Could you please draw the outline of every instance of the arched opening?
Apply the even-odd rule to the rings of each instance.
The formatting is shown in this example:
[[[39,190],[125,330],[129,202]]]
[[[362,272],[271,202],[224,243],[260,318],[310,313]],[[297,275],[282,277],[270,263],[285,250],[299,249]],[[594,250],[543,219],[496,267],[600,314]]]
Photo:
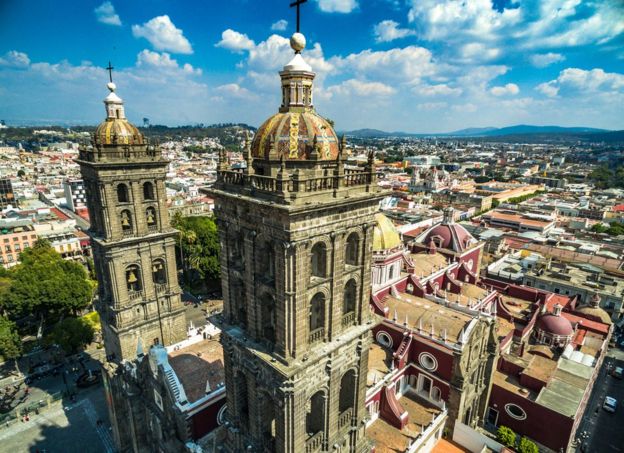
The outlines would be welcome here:
[[[270,441],[276,437],[276,427],[275,404],[270,395],[265,391],[263,391],[260,396],[259,400],[261,413],[261,424],[262,434],[265,440],[266,441]]]
[[[276,325],[276,311],[275,302],[272,296],[265,294],[260,298],[261,322],[261,338],[271,343],[275,342],[276,337],[275,333]]]
[[[325,244],[321,242],[314,245],[311,252],[311,275],[315,277],[326,277],[326,248]]]
[[[347,314],[355,311],[356,305],[356,283],[354,279],[350,279],[347,283],[344,290],[343,305],[343,314]]]
[[[124,235],[131,234],[133,231],[133,227],[132,218],[131,214],[129,210],[123,210],[120,215],[122,231]]]
[[[137,292],[142,290],[142,285],[141,274],[140,269],[138,265],[131,265],[126,268],[126,278],[127,288],[128,292]]]
[[[341,414],[347,410],[354,407],[356,395],[356,378],[354,370],[348,370],[343,376],[341,380],[340,392],[339,397],[339,411]]]
[[[310,334],[324,327],[325,315],[325,296],[321,293],[317,293],[312,299],[310,303],[309,324]]]
[[[348,236],[346,243],[345,256],[345,260],[346,264],[353,265],[358,265],[358,235],[355,233],[353,233]]]
[[[258,250],[258,274],[262,276],[265,281],[272,282],[275,277],[275,256],[274,249],[272,243],[268,242],[264,242],[259,245]]]
[[[235,400],[238,411],[238,414],[242,427],[248,430],[249,424],[248,384],[247,377],[243,372],[238,372],[235,377],[235,385],[236,389],[235,394]]]
[[[237,279],[232,281],[231,300],[232,304],[232,312],[230,315],[233,319],[237,320],[240,325],[245,328],[247,327],[247,315],[246,306],[245,287],[243,282]]]
[[[306,423],[306,431],[309,437],[313,436],[324,429],[325,411],[325,393],[322,391],[317,391],[310,399],[307,406]]]
[[[118,202],[121,203],[125,203],[129,202],[129,195],[127,186],[124,184],[118,184],[117,187],[117,194]]]
[[[150,182],[145,182],[143,185],[143,196],[145,200],[155,200],[155,198],[154,185]]]
[[[152,207],[148,207],[146,210],[146,221],[148,228],[153,229],[157,227],[157,225],[156,210]]]
[[[155,259],[152,264],[152,270],[153,282],[156,284],[165,284],[167,280],[166,275],[166,271],[165,267],[164,260],[160,259]]]

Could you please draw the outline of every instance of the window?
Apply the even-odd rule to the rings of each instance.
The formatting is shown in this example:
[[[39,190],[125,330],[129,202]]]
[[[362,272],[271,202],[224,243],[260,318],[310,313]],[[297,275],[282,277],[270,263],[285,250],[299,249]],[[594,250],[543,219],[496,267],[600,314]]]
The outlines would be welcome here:
[[[7,261],[8,263],[12,263],[14,260],[13,255],[9,255],[11,254],[7,255]]]
[[[157,223],[156,216],[156,212],[154,208],[149,206],[146,210],[146,222],[148,227],[156,227]]]
[[[13,242],[18,242],[19,240],[19,238],[15,236],[14,238],[13,236]]]
[[[272,296],[268,294],[266,294],[260,298],[261,322],[261,337],[265,340],[272,343],[275,342],[276,337],[275,333],[276,325],[276,311],[275,302]]]
[[[325,307],[325,296],[321,293],[317,293],[312,299],[310,303],[309,326],[310,332],[311,332],[324,327]]]
[[[348,370],[343,376],[341,380],[339,398],[339,411],[341,414],[354,406],[356,395],[356,379],[354,370]]]
[[[315,277],[326,277],[326,248],[324,243],[318,243],[313,246],[311,254],[311,275]]]
[[[526,413],[521,407],[517,405],[512,403],[509,403],[505,405],[505,410],[509,416],[515,419],[519,420],[523,420],[527,418],[527,414]]]
[[[129,210],[123,210],[120,217],[121,219],[122,232],[125,233],[132,233],[133,230],[131,214]]]
[[[393,340],[389,334],[383,331],[381,331],[377,333],[376,338],[377,342],[381,345],[385,347],[391,348],[393,344]]]
[[[162,284],[166,283],[166,272],[164,262],[162,259],[155,259],[152,265],[153,282],[157,284]]]
[[[23,248],[29,248],[29,242],[24,242],[23,246],[25,247]]]
[[[354,312],[356,307],[356,284],[355,280],[351,279],[347,283],[344,290],[343,307],[343,314]]]
[[[325,417],[325,394],[321,391],[317,391],[310,399],[307,406],[308,410],[306,417],[306,430],[308,437],[311,437],[323,430],[323,428]]]
[[[346,264],[353,265],[357,265],[358,261],[358,235],[355,233],[353,233],[348,236],[346,243],[345,256],[345,260]]]
[[[6,245],[5,247],[5,251],[11,253],[9,252],[13,252],[12,251],[11,245]]]
[[[143,196],[145,200],[153,200],[155,199],[154,190],[154,185],[150,182],[145,182],[143,185]]]
[[[137,292],[142,290],[142,283],[141,279],[140,268],[136,265],[131,265],[126,268],[126,276],[127,290],[130,292]]]
[[[124,184],[119,184],[117,187],[117,194],[118,202],[121,203],[125,203],[129,202],[129,198],[128,189],[126,185]]]
[[[427,352],[423,352],[419,354],[419,364],[424,368],[430,371],[434,371],[437,369],[438,365],[437,359],[431,354]]]

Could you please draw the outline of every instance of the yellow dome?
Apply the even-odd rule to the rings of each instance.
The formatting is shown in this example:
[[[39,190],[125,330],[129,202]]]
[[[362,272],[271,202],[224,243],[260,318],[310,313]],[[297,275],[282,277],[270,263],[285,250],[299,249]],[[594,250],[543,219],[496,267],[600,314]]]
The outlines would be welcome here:
[[[390,250],[395,248],[402,244],[402,242],[398,231],[390,219],[378,212],[375,216],[375,220],[377,224],[374,228],[373,239],[373,250],[374,252]]]
[[[601,322],[605,324],[611,325],[612,323],[611,317],[609,315],[604,309],[597,307],[589,306],[585,306],[576,310],[577,312],[595,317],[595,318],[600,319]]]
[[[94,136],[96,144],[105,145],[144,144],[144,138],[137,128],[126,119],[108,118],[97,127]]]
[[[256,158],[268,159],[271,147],[275,145],[275,159],[279,159],[283,156],[287,160],[307,160],[313,150],[314,140],[316,136],[318,157],[319,160],[333,160],[337,158],[339,151],[339,142],[334,130],[328,121],[312,110],[300,112],[296,111],[290,111],[278,113],[272,116],[261,125],[254,137],[251,147],[252,156]],[[275,140],[274,145],[271,138]]]

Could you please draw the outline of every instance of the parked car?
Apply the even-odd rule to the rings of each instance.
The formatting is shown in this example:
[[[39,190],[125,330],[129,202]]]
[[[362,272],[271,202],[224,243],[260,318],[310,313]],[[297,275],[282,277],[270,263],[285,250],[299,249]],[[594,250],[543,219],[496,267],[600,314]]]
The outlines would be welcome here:
[[[613,413],[615,413],[617,408],[617,401],[614,397],[606,396],[603,405],[603,409],[608,412]]]
[[[622,379],[624,376],[624,368],[620,367],[615,367],[613,371],[612,372],[612,376],[618,379]]]

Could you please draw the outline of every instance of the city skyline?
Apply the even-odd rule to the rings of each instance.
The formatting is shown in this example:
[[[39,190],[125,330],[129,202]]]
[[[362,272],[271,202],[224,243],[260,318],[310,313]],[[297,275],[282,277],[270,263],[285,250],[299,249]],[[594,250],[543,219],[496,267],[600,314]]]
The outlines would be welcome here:
[[[446,132],[466,127],[505,126],[521,123],[624,129],[624,24],[618,20],[623,10],[617,1],[595,2],[518,2],[482,0],[471,2],[401,2],[395,1],[317,0],[302,5],[302,31],[309,41],[304,56],[317,74],[315,104],[320,114],[334,120],[340,131],[368,127],[391,131],[424,132]],[[128,102],[128,117],[137,123],[145,116],[153,123],[173,125],[194,123],[245,122],[258,127],[263,118],[275,112],[279,104],[277,73],[291,56],[287,40],[294,30],[295,9],[287,10],[287,2],[170,3],[163,1],[123,3],[91,1],[78,4],[35,2],[34,6],[9,1],[0,7],[3,19],[0,52],[0,117],[10,124],[40,123],[95,124],[102,114],[97,92],[104,94],[109,59],[115,68],[113,75],[121,96]]]

